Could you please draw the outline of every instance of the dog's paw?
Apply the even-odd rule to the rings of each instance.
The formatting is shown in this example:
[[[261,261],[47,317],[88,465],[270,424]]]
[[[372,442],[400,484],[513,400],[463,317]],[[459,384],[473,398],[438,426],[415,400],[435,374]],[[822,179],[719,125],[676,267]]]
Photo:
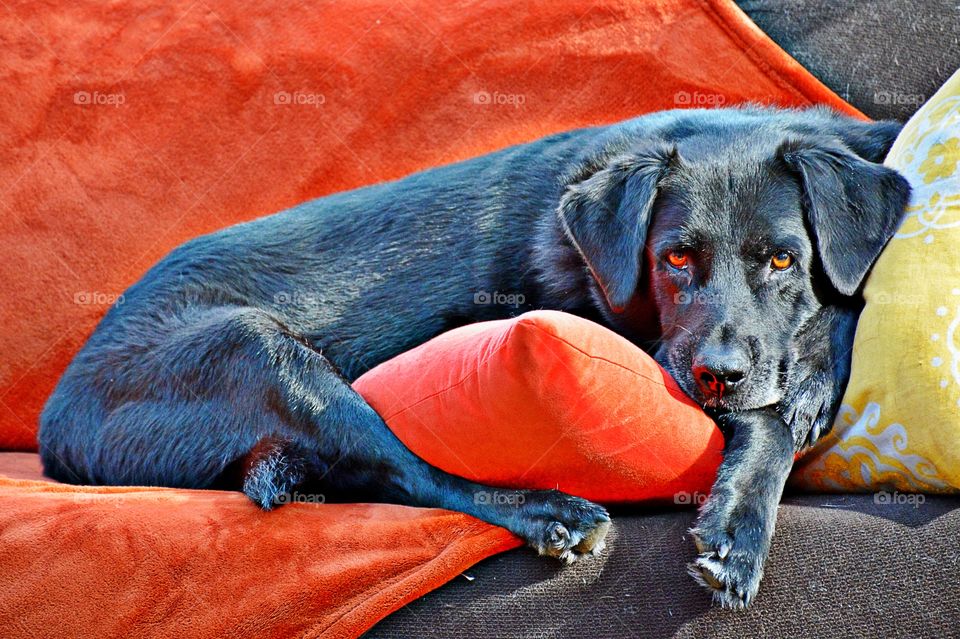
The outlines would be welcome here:
[[[259,442],[244,460],[245,469],[242,491],[263,510],[270,510],[289,502],[289,493],[306,477],[306,464],[302,450],[288,441],[275,438],[265,438]]]
[[[757,594],[773,534],[774,521],[763,500],[755,499],[751,494],[721,500],[715,497],[708,499],[694,528],[690,531],[699,554],[695,560],[688,565],[688,571],[696,581],[711,591],[715,602],[727,608],[743,608],[749,605]]]
[[[611,524],[609,515],[603,507],[586,500],[555,491],[535,491],[526,495],[527,500],[522,507],[522,513],[525,519],[525,539],[539,554],[558,558],[565,563],[571,563],[584,556],[598,555],[605,547],[605,539]]]
[[[697,582],[712,592],[713,600],[723,607],[737,609],[747,607],[753,600],[758,590],[763,574],[763,566],[766,553],[748,540],[738,539],[735,533],[731,534],[723,530],[707,530],[699,527],[691,530],[699,555],[692,563],[688,564],[688,572]]]
[[[838,385],[831,375],[819,371],[798,382],[791,387],[778,409],[784,421],[790,428],[794,442],[794,450],[798,451],[815,443],[832,428],[833,421],[842,393]]]

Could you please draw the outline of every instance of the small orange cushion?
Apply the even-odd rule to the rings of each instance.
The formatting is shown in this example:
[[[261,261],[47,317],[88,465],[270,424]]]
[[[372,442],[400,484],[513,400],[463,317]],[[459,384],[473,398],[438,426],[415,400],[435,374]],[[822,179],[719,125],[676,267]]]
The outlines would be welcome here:
[[[405,444],[426,461],[453,474],[501,487],[555,488],[606,504],[657,500],[686,503],[708,493],[721,458],[723,438],[716,426],[649,355],[618,335],[590,321],[559,311],[534,311],[513,319],[478,323],[452,330],[367,372],[353,384]]]

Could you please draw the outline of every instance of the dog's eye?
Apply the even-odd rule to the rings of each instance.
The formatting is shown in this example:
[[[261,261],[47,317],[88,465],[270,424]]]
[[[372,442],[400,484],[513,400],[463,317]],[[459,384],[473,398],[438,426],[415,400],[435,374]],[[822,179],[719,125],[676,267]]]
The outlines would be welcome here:
[[[773,255],[770,262],[771,266],[774,270],[782,271],[791,267],[794,262],[794,257],[789,253],[785,251],[780,251]]]
[[[675,268],[680,269],[686,268],[688,261],[688,255],[682,251],[673,250],[667,254],[667,260],[669,264]]]

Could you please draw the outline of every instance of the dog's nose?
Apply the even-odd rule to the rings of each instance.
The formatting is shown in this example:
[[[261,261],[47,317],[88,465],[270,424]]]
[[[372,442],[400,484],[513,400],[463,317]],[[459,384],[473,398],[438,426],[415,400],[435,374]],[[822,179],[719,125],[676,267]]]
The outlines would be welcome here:
[[[734,347],[717,347],[702,350],[695,358],[692,369],[693,374],[704,393],[719,397],[735,389],[745,377],[749,364],[745,353]]]

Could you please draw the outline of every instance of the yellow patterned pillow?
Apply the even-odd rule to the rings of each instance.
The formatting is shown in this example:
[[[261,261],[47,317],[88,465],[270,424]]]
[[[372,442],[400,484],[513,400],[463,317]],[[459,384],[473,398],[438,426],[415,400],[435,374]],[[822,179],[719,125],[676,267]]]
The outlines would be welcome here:
[[[893,146],[884,164],[900,171],[910,182],[914,191],[905,221],[876,264],[865,287],[866,306],[858,324],[853,353],[851,378],[832,432],[797,462],[790,485],[806,489],[847,491],[886,490],[947,493],[960,491],[960,165],[960,70],[910,119]]]

